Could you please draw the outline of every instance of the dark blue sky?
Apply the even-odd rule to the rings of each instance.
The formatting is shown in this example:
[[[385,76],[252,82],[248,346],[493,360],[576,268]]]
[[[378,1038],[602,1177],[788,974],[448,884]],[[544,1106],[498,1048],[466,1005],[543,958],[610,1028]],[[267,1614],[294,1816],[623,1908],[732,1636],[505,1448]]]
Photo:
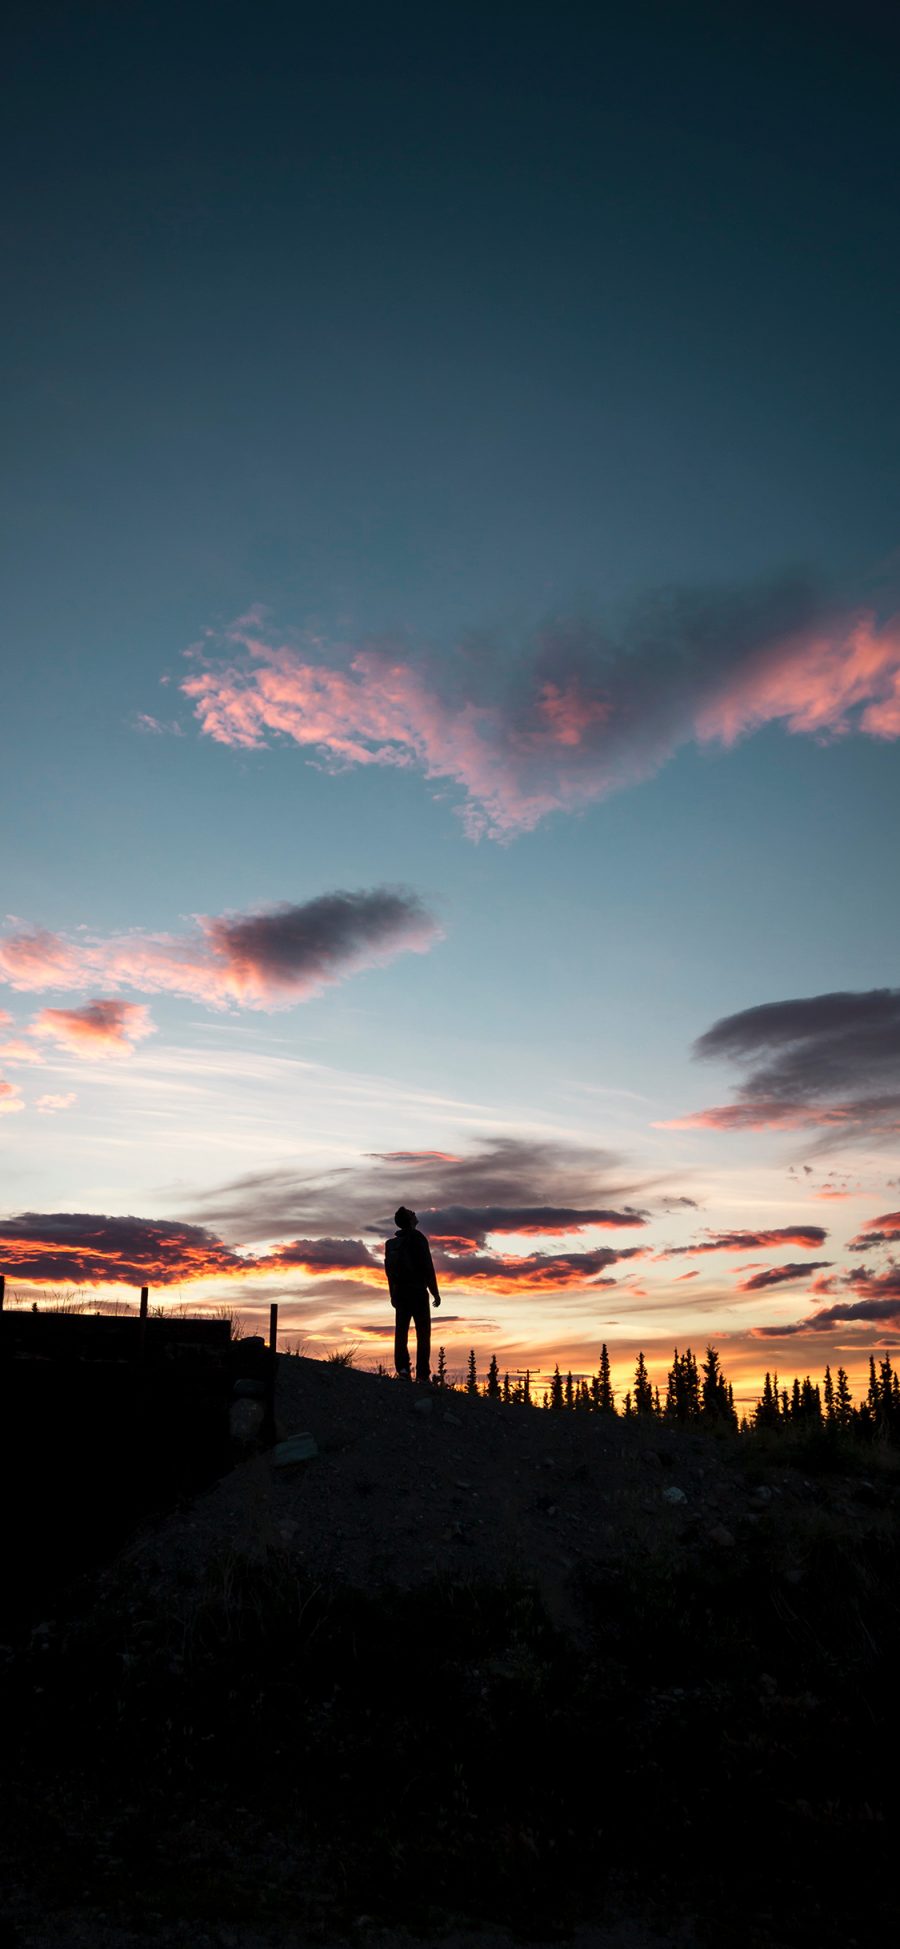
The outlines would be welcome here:
[[[458,1087],[486,1119],[521,1113],[526,1071],[534,1114],[559,1116],[562,1079],[662,1095],[670,1115],[695,1091],[687,1047],[715,1017],[780,995],[883,984],[895,964],[896,745],[853,715],[882,690],[847,693],[854,734],[823,745],[796,707],[745,702],[740,615],[786,574],[810,586],[809,616],[896,610],[900,551],[898,15],[875,5],[204,6],[16,7],[5,34],[3,265],[5,687],[3,768],[5,909],[48,929],[184,931],[182,919],[398,880],[415,887],[446,930],[443,946],[365,976],[365,1006],[341,990],[277,1023],[293,1048],[360,1071],[383,1064],[402,1018],[418,1081],[438,1094]],[[226,656],[222,626],[259,605],[264,638],[332,671],[359,645],[389,644],[428,691],[403,733],[403,766],[372,762],[371,696],[335,705],[314,757],[351,735],[369,745],[338,778],[309,766],[290,739],[267,751],[230,750],[202,735],[180,690],[184,649],[210,630],[211,656]],[[748,742],[724,752],[703,724],[722,704],[710,674],[695,676],[700,624],[665,630],[643,665],[633,611],[663,588],[723,606],[722,666]],[[578,772],[587,728],[597,738],[609,680],[624,731],[617,797]],[[454,813],[460,802],[509,810],[511,845],[471,844]],[[196,1036],[196,1006],[167,992],[153,1007],[177,1047]],[[157,1185],[161,1172],[144,1128],[117,1188]],[[453,706],[468,704],[481,728],[464,753],[451,752]],[[90,1195],[111,1197],[105,1152],[86,1138]],[[546,647],[560,617],[580,619],[575,650]],[[824,696],[846,663],[837,649],[815,679]],[[182,733],[140,734],[142,713]]]

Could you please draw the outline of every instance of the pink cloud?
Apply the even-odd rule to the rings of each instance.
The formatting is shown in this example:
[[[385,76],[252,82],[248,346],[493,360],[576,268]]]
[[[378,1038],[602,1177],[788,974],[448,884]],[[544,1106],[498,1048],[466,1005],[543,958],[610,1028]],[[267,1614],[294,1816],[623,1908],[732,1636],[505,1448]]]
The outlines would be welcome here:
[[[731,745],[765,725],[779,723],[789,734],[835,738],[855,732],[880,739],[900,737],[900,618],[879,623],[871,613],[822,618],[810,601],[783,589],[729,598],[681,598],[639,619],[634,640],[612,645],[592,623],[550,628],[515,657],[473,656],[467,646],[443,660],[377,646],[328,645],[310,635],[284,643],[267,639],[259,616],[246,617],[190,652],[192,672],[181,684],[204,734],[222,744],[256,750],[275,738],[291,741],[333,768],[374,765],[414,768],[431,781],[451,781],[464,792],[462,818],[470,836],[504,838],[531,829],[551,812],[578,810],[650,775],[687,743]]]
[[[850,1125],[855,1121],[851,1110],[836,1105],[825,1106],[799,1102],[787,1103],[777,1099],[758,1098],[727,1105],[711,1106],[676,1118],[654,1122],[652,1127],[661,1129],[688,1130],[692,1129],[733,1130],[797,1129],[823,1125],[839,1126],[843,1123]]]
[[[40,927],[23,927],[22,931],[0,938],[0,976],[15,989],[30,992],[50,987],[63,988],[82,985],[80,978],[82,965],[76,945]]]
[[[47,1093],[37,1098],[36,1109],[43,1114],[55,1114],[71,1108],[77,1100],[75,1092],[57,1093],[59,1094]]]
[[[77,1009],[46,1008],[39,1012],[30,1031],[37,1037],[52,1041],[56,1047],[86,1059],[101,1055],[127,1055],[132,1053],[134,1045],[156,1031],[146,1006],[112,999],[96,999]]]
[[[441,932],[417,895],[400,888],[383,887],[367,892],[333,892],[308,901],[247,914],[198,917],[194,933],[181,936],[135,932],[103,938],[86,934],[62,937],[34,927],[0,937],[0,976],[18,990],[109,988],[172,993],[219,1008],[234,1004],[263,1009],[304,1001],[357,971],[386,963],[402,951],[427,952]],[[43,1011],[46,1018],[66,1011]]]
[[[849,1242],[853,1248],[862,1250],[883,1244],[900,1242],[900,1211],[883,1214],[871,1220],[866,1228],[856,1237]]]
[[[24,1109],[24,1101],[20,1091],[16,1085],[0,1078],[0,1115],[15,1113]]]
[[[715,740],[728,745],[762,726],[779,720],[790,733],[834,738],[854,729],[884,740],[900,736],[900,619],[894,617],[880,629],[871,613],[831,630],[775,645],[747,669],[732,671],[725,686],[696,715],[696,733],[700,742]]]
[[[31,1065],[40,1065],[44,1060],[39,1050],[23,1038],[17,1036],[0,1045],[0,1058],[15,1063],[23,1063]]]

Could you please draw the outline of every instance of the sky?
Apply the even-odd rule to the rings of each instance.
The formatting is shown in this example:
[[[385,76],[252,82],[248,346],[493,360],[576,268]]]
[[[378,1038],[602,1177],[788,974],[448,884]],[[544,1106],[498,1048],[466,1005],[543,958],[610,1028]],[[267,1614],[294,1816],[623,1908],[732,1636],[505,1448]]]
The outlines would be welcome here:
[[[392,1323],[381,1258],[397,1204],[416,1208],[438,1264],[448,1364],[595,1372],[604,1340],[621,1390],[641,1346],[657,1379],[677,1346],[716,1344],[740,1401],[751,1401],[765,1371],[864,1374],[870,1351],[900,1343],[900,1002],[896,866],[900,740],[899,32],[895,10],[870,4],[551,6],[48,5],[28,0],[5,26],[2,524],[4,639],[0,965],[0,1262],[11,1298],[130,1304],[144,1282],[158,1305],[233,1311],[252,1328],[278,1299],[283,1341],[389,1363]]]

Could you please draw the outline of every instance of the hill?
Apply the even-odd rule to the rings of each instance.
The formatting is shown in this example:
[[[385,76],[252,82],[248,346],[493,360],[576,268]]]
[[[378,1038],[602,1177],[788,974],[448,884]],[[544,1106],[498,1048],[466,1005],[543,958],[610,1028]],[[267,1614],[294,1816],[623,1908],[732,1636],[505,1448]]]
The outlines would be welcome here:
[[[16,1783],[4,1836],[9,1944],[128,1948],[133,1940],[246,1948],[311,1939],[393,1942],[398,1930],[432,1941],[464,1928],[616,1945],[866,1943],[897,1920],[884,1850],[892,1816],[893,1686],[898,1591],[895,1453],[808,1450],[799,1468],[778,1445],[593,1414],[557,1413],[417,1389],[337,1365],[281,1356],[278,1377],[279,1435],[313,1434],[313,1459],[282,1467],[278,1450],[250,1455],[210,1488],[146,1529],[108,1566],[76,1587],[6,1660],[7,1763]]]

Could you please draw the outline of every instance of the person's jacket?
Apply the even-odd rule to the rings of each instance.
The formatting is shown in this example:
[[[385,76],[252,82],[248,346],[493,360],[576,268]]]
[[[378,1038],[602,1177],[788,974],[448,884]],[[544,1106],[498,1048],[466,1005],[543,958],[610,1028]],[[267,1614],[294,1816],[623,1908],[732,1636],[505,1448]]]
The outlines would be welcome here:
[[[398,1230],[385,1244],[385,1268],[392,1304],[396,1305],[398,1299],[419,1297],[425,1289],[437,1294],[437,1280],[428,1239],[418,1228],[404,1228]]]

